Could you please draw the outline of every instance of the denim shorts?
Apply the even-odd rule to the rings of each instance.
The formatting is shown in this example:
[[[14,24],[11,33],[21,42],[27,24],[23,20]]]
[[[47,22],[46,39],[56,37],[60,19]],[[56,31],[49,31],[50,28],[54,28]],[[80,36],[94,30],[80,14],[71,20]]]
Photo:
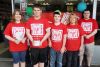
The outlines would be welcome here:
[[[27,51],[20,51],[18,52],[11,52],[13,59],[13,63],[15,64],[21,62],[25,62],[26,52]]]

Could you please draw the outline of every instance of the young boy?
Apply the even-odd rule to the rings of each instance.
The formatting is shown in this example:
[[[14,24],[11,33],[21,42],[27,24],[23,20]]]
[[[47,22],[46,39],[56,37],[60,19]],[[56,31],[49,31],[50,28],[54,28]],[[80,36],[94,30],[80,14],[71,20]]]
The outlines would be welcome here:
[[[31,43],[30,45],[31,51],[31,59],[33,67],[44,67],[44,64],[46,60],[47,56],[47,47],[48,45],[47,40],[50,34],[50,29],[48,21],[44,18],[42,16],[42,10],[41,5],[34,5],[33,11],[34,15],[33,17],[32,15],[31,19],[30,17],[26,25],[26,29],[27,27],[26,32],[28,37]]]
[[[62,67],[62,62],[63,54],[65,50],[66,36],[66,26],[65,26],[60,22],[61,16],[61,12],[57,10],[57,11],[54,12],[54,23],[51,24],[51,34],[49,42],[50,42],[49,46],[51,47],[50,52],[50,67],[55,67],[55,62],[57,62],[56,67]]]

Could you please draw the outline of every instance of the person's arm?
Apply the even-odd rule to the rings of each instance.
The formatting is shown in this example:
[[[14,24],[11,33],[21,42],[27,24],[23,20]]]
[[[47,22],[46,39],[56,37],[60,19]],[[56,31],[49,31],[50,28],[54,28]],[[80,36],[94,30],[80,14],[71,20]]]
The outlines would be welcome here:
[[[20,42],[20,41],[13,38],[11,36],[5,35],[5,39],[6,38],[10,41],[15,42],[17,44],[21,43]]]
[[[93,32],[88,35],[86,35],[87,40],[88,39],[96,34],[98,30],[98,25],[96,20],[91,20],[95,23],[93,23],[94,28]]]
[[[45,40],[47,40],[50,35],[50,28],[47,28],[46,30],[46,34],[45,35],[41,41],[41,45]]]
[[[30,33],[30,30],[28,29],[26,29],[26,34],[29,40],[33,43],[33,39]]]
[[[48,39],[48,43],[49,47],[52,47],[52,45],[50,37]]]
[[[63,38],[63,44],[61,49],[61,53],[64,53],[65,49],[66,41],[67,35],[65,34]]]
[[[97,33],[97,29],[95,29],[91,34],[84,36],[88,39],[93,36]]]
[[[81,42],[80,51],[83,49],[84,45],[84,36],[85,35],[81,36]]]

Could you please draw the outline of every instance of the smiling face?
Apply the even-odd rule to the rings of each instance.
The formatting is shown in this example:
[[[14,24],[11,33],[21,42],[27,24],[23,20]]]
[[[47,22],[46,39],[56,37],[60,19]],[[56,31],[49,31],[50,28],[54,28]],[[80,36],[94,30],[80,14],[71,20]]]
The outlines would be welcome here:
[[[15,14],[15,21],[20,21],[21,20],[21,16],[19,11],[16,11]]]
[[[75,14],[71,14],[69,18],[70,25],[71,24],[76,24],[77,20],[77,16]]]

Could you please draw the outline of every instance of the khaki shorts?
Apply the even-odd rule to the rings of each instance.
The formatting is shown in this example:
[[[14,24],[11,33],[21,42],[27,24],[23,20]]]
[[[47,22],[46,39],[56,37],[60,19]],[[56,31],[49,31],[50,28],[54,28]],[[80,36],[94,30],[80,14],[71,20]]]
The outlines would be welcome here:
[[[88,56],[93,56],[94,46],[94,42],[88,44],[84,44],[83,48],[80,52],[80,56],[83,56],[85,54]]]

